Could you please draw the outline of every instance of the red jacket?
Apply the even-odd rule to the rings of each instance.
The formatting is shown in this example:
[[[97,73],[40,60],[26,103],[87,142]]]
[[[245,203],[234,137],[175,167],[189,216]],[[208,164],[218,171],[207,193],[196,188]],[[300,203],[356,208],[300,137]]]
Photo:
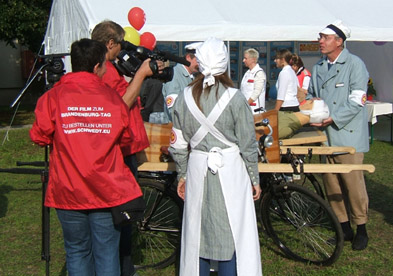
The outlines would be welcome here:
[[[311,73],[305,68],[304,68],[299,72],[298,71],[297,76],[299,83],[299,87],[302,88],[304,79],[306,76],[311,77]]]
[[[150,146],[149,145],[149,142],[144,125],[144,123],[140,112],[141,110],[140,98],[138,96],[137,100],[130,109],[129,113],[130,115],[130,120],[129,124],[131,132],[133,136],[133,142],[122,148],[123,152],[125,156],[139,152]],[[102,79],[107,85],[116,90],[122,97],[126,92],[126,90],[129,84],[127,82],[124,77],[120,76],[113,64],[109,60],[106,63],[107,70]]]
[[[87,72],[67,73],[53,88],[39,98],[35,111],[36,119],[30,132],[31,140],[40,145],[51,145],[48,188],[46,192],[45,205],[49,207],[74,210],[104,208],[116,206],[142,195],[141,191],[131,172],[124,162],[120,146],[132,142],[128,127],[128,108],[116,92],[103,83],[99,77]]]

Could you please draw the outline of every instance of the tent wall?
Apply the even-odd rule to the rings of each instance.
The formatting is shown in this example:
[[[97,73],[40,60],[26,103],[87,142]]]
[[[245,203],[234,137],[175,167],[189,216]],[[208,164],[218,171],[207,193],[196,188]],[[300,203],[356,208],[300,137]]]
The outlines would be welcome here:
[[[392,86],[393,50],[390,42],[381,47],[371,42],[378,42],[393,41],[393,18],[391,14],[393,7],[393,1],[389,0],[331,0],[327,1],[323,0],[281,0],[277,1],[261,0],[246,4],[242,1],[232,0],[223,1],[219,0],[201,0],[197,2],[188,0],[170,0],[163,2],[159,0],[118,0],[114,1],[100,0],[53,0],[52,8],[44,41],[46,54],[69,53],[71,42],[84,37],[90,37],[93,27],[103,20],[107,19],[115,21],[124,27],[129,26],[128,17],[128,11],[133,7],[141,7],[146,13],[146,24],[139,32],[152,32],[159,42],[172,41],[201,41],[213,35],[226,41],[314,41],[323,27],[337,19],[342,19],[351,29],[352,33],[348,43],[350,49],[364,60],[377,89],[379,100],[392,101]],[[306,57],[306,62],[313,62],[315,58]],[[367,44],[352,41],[370,41]],[[70,68],[68,59],[66,66]]]
[[[373,79],[374,87],[377,93],[376,98],[377,100],[387,102],[393,102],[393,42],[382,43],[374,42],[348,42],[347,45],[348,49],[354,54],[360,57],[364,61],[369,72],[371,78]]]
[[[210,36],[214,36],[227,41],[310,41],[315,40],[319,32],[323,27],[337,19],[342,19],[352,30],[351,41],[393,41],[393,18],[390,13],[393,9],[393,0],[377,0],[373,1],[365,0],[312,0],[282,0],[278,1],[260,0],[244,5],[244,1],[232,0],[201,0],[197,2],[188,0],[170,0],[163,2],[159,0],[118,0],[114,1],[100,0],[54,0],[45,39],[46,53],[61,53],[67,51],[69,46],[74,40],[84,37],[88,37],[95,25],[105,19],[113,20],[124,27],[129,26],[127,14],[130,9],[137,6],[143,9],[146,14],[146,24],[139,32],[149,31],[153,33],[159,41],[193,41],[204,40]]]

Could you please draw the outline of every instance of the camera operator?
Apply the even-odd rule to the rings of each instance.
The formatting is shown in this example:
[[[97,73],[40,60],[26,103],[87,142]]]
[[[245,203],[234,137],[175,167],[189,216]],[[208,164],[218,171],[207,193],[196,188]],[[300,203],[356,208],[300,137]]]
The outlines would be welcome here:
[[[168,121],[172,121],[172,109],[178,95],[183,92],[184,88],[190,84],[193,79],[193,74],[199,72],[198,64],[195,55],[195,51],[197,46],[201,44],[200,42],[196,42],[185,46],[186,51],[185,58],[190,64],[189,67],[179,63],[174,67],[174,73],[172,81],[163,84],[162,92],[164,97],[165,102],[164,107],[165,113],[167,118],[160,122],[155,122],[151,120],[149,122],[156,123],[167,123]]]
[[[127,164],[137,180],[137,166],[136,153],[148,147],[149,143],[140,112],[140,104],[139,95],[141,86],[145,78],[153,74],[149,64],[150,59],[146,59],[135,73],[130,83],[127,82],[124,77],[120,75],[115,67],[112,63],[117,57],[121,50],[121,43],[124,39],[125,31],[120,25],[112,21],[104,21],[95,26],[92,33],[92,39],[99,41],[105,44],[108,50],[106,57],[107,72],[103,77],[103,81],[118,92],[122,97],[124,101],[130,108],[130,122],[129,126],[134,139],[126,148],[122,148],[126,165]],[[131,259],[131,225],[127,225],[122,227],[120,243],[120,253],[121,275],[124,276],[136,275],[134,266]],[[163,62],[156,61],[160,71],[163,66]]]
[[[55,208],[63,230],[64,244],[67,255],[66,260],[68,275],[120,275],[119,251],[120,229],[114,226],[110,208],[122,204],[142,195],[141,189],[122,159],[121,146],[133,141],[129,129],[128,107],[117,93],[105,84],[101,79],[106,70],[106,47],[102,43],[88,39],[82,39],[71,44],[71,53],[72,72],[65,75],[47,92],[39,98],[35,111],[36,119],[30,132],[30,137],[33,142],[42,146],[51,145],[49,175],[49,180],[45,198],[45,206]]]

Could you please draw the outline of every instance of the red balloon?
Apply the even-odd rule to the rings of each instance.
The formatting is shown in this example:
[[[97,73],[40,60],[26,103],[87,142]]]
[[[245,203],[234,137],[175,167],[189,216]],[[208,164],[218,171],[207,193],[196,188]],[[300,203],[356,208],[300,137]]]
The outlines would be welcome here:
[[[141,36],[140,34],[140,46],[142,46],[150,50],[153,50],[155,48],[156,44],[156,39],[154,35],[152,33],[148,32],[144,32]]]
[[[140,8],[138,7],[134,7],[129,11],[128,16],[129,23],[138,31],[144,26],[146,20],[145,16],[145,12]]]

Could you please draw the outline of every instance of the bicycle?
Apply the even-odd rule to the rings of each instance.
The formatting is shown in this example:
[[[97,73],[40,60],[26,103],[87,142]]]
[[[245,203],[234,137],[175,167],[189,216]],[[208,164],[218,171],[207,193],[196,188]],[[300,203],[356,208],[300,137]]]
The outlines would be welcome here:
[[[266,174],[260,173],[263,194],[260,203],[260,214],[263,225],[268,235],[284,254],[293,259],[298,261],[320,265],[330,265],[336,261],[342,252],[343,244],[343,233],[337,218],[328,203],[316,192],[296,184],[283,173],[270,173]],[[262,123],[256,123],[270,129],[270,133],[260,137],[259,144],[261,162],[268,163],[266,156],[266,150],[272,143],[272,139],[271,135],[273,131],[269,124],[269,119],[263,119]],[[296,168],[299,159],[294,156],[290,156],[287,160],[291,163],[292,167]],[[316,178],[310,174],[308,178],[312,180]]]
[[[178,254],[180,247],[182,217],[183,213],[183,201],[177,196],[176,187],[176,172],[139,172],[139,184],[142,190],[144,199],[147,205],[144,218],[140,221],[136,223],[136,231],[133,235],[133,261],[137,269],[142,269],[150,267],[155,268],[164,268],[174,263]]]
[[[340,255],[343,247],[343,234],[338,220],[328,204],[318,193],[324,195],[318,182],[312,174],[305,174],[303,181],[312,182],[314,191],[297,184],[284,173],[261,173],[262,194],[259,206],[259,218],[262,222],[267,234],[286,256],[294,260],[321,265],[329,265],[335,262]],[[136,262],[139,269],[150,267],[162,268],[174,262],[180,246],[181,226],[183,202],[176,194],[176,172],[142,172],[139,177],[139,182],[148,206],[144,220],[137,225],[138,237],[145,241],[144,245],[138,244],[142,248],[143,262]],[[259,155],[262,163],[268,163],[266,156],[266,149],[272,142],[272,130],[269,124],[269,120],[264,119],[260,125],[270,128],[271,132],[261,137],[259,141]],[[287,152],[289,162],[296,168],[297,162],[304,162],[303,158]],[[165,209],[165,213],[159,221],[160,211]],[[154,229],[154,236],[150,236],[153,231],[148,229]],[[171,206],[168,210],[166,206]],[[163,198],[162,202],[159,198]]]

